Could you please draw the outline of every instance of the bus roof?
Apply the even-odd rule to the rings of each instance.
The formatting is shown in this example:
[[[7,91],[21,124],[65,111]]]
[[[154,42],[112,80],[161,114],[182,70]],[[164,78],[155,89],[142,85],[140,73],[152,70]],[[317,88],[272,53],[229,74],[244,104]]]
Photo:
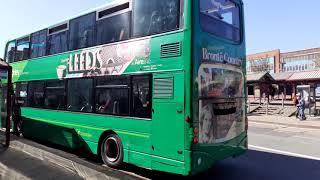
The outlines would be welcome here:
[[[0,60],[0,67],[3,66],[1,67],[5,66],[9,66],[9,64],[5,62],[1,57]]]
[[[33,31],[32,31],[28,34],[24,34],[19,36],[16,38],[11,38],[6,42],[10,42],[10,41],[23,38],[31,34],[45,29],[54,27],[62,24],[68,22],[68,21],[82,16],[96,11],[102,10],[114,5],[119,4],[126,2],[130,2],[132,0],[107,0],[107,3],[104,4],[100,6],[93,8],[87,10],[81,13],[62,20],[57,23],[48,25],[47,26],[43,26],[43,28],[37,28]]]

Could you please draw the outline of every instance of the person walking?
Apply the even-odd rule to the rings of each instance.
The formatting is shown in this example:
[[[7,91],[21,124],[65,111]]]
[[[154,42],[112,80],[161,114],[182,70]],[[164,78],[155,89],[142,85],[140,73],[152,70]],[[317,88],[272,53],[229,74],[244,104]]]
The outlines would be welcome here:
[[[12,118],[13,122],[13,133],[18,136],[20,136],[21,132],[22,125],[21,112],[21,105],[19,101],[19,98],[14,96],[13,99],[14,99],[13,102],[13,114]]]
[[[296,118],[299,118],[299,107],[297,106],[299,102],[298,95],[299,97],[299,94],[295,94],[293,97],[293,103],[296,108],[296,110],[295,114]]]
[[[304,114],[305,108],[305,101],[304,99],[301,95],[301,93],[298,97],[298,105],[297,105],[299,114],[298,116],[300,120],[306,120],[305,113]]]

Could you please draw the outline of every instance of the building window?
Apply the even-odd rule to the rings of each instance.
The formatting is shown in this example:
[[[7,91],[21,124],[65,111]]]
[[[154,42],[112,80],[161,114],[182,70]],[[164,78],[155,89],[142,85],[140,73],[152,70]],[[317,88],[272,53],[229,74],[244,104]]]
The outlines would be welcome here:
[[[133,95],[132,100],[133,104],[132,105],[132,114],[134,117],[145,118],[151,118],[151,107],[152,109],[151,100],[152,100],[151,89],[150,85],[151,77],[149,76],[135,76],[137,77],[133,77],[132,82]]]
[[[29,59],[30,47],[30,40],[29,36],[18,40],[17,41],[17,47],[15,55],[15,61],[20,61],[24,60]]]
[[[45,98],[44,102],[45,108],[49,109],[58,110],[63,110],[66,108],[65,97],[65,82],[63,81],[50,81],[46,83],[45,94]]]
[[[113,76],[109,77],[97,78],[96,81],[95,100],[96,104],[95,109],[96,113],[105,114],[115,115],[119,115],[124,116],[129,115],[129,94],[130,86],[129,77],[123,76]]]
[[[28,106],[30,107],[39,108],[43,108],[44,104],[44,82],[30,82],[28,88]]]
[[[92,112],[93,108],[92,106],[92,102],[93,98],[92,99],[93,87],[93,80],[91,79],[74,79],[68,81],[68,98],[67,109],[71,111],[80,112]]]
[[[6,55],[6,61],[7,63],[11,63],[14,62],[16,47],[16,41],[12,41],[7,44]]]
[[[44,56],[46,55],[46,51],[47,35],[47,29],[32,34],[31,37],[31,58],[35,58]]]
[[[134,16],[133,23],[134,24],[133,31],[133,35],[136,37],[146,36],[166,32],[171,31],[179,28],[180,0],[147,0],[149,1],[141,0],[136,0],[134,4]]]
[[[70,31],[69,29],[70,34],[70,38],[69,42],[70,50],[74,50],[89,47],[91,47],[95,45],[95,32],[96,14],[94,13],[90,13],[90,14],[74,19],[70,21]],[[110,24],[109,27],[113,27]]]

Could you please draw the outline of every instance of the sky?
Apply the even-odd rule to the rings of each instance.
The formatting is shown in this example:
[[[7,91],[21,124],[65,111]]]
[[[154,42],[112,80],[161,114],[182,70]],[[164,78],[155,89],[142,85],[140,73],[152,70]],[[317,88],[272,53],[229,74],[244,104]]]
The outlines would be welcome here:
[[[250,54],[270,50],[279,49],[283,52],[309,48],[320,47],[320,0],[314,0],[303,1],[299,0],[267,0],[263,1],[259,0],[243,0],[245,7],[245,19],[247,54]],[[0,57],[3,57],[5,45],[7,41],[30,33],[52,25],[88,10],[98,7],[109,1],[107,0],[32,0],[25,1],[17,0],[3,1],[0,7]]]

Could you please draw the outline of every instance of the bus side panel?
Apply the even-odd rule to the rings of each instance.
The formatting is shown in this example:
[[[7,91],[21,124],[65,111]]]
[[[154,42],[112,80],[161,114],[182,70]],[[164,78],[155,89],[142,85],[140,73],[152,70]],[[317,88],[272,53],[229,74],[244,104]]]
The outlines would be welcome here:
[[[27,108],[22,108],[23,124],[23,129],[25,137],[31,137],[36,138],[39,140],[49,142],[74,149],[81,149],[81,151],[87,151],[94,154],[98,154],[98,144],[101,136],[106,130],[111,130],[118,134],[123,144],[124,150],[124,161],[129,163],[129,162],[143,167],[150,168],[150,155],[151,151],[150,144],[150,128],[151,124],[150,120],[142,120],[107,116],[90,114],[83,114],[67,112],[62,112],[39,109]]]
[[[185,112],[184,105],[184,73],[182,72],[155,74],[153,78],[153,99],[152,134],[152,146],[151,146],[154,157],[152,161],[152,168],[158,170],[171,171],[163,168],[169,168],[168,163],[172,166],[184,166],[185,157],[184,146],[184,122],[185,124],[184,117]],[[167,164],[166,167],[162,164]]]

